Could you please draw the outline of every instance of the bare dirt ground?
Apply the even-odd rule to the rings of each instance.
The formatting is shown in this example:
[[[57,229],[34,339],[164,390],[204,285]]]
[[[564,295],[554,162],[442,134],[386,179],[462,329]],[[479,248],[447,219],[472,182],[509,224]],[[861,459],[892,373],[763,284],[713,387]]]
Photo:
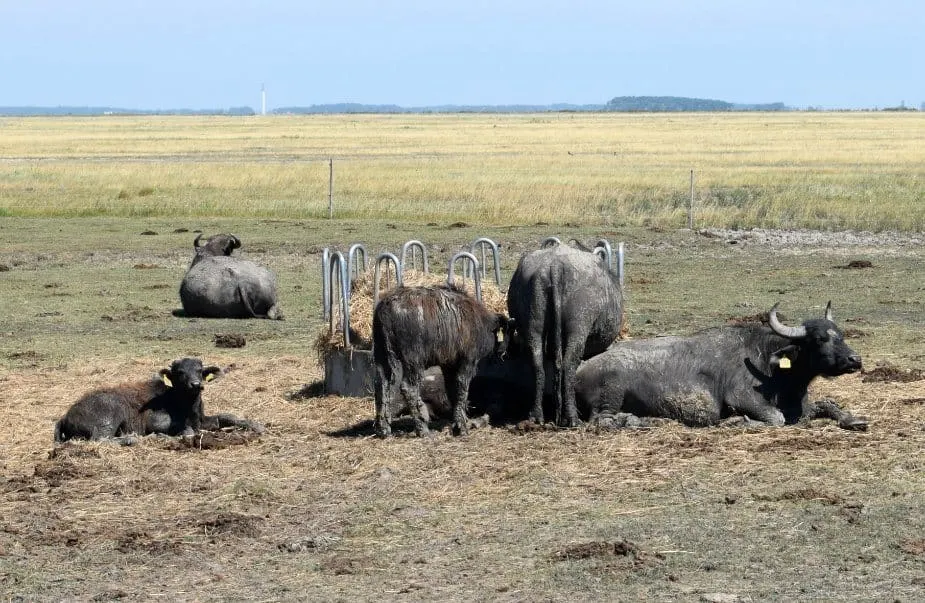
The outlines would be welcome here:
[[[203,225],[207,232],[233,231],[244,239],[243,253],[278,270],[286,321],[209,321],[174,317],[176,291],[191,250],[191,231],[202,224],[89,220],[0,220],[0,363],[0,403],[6,414],[0,448],[0,596],[12,600],[498,600],[502,601],[643,600],[738,601],[779,600],[920,600],[925,598],[925,423],[922,248],[915,236],[846,233],[668,232],[642,229],[607,233],[552,232],[545,226],[527,229],[418,228],[352,224],[219,222]],[[477,429],[468,438],[371,438],[372,400],[317,396],[320,372],[310,348],[320,327],[320,248],[360,240],[392,250],[409,238],[427,240],[439,266],[461,244],[485,233],[502,242],[504,273],[508,278],[518,255],[547,234],[626,240],[630,334],[635,337],[684,332],[761,312],[778,300],[789,323],[820,314],[829,298],[852,346],[865,357],[866,372],[817,383],[813,390],[870,419],[868,432],[847,432],[826,421],[776,429],[734,428],[694,429],[668,424],[649,429],[600,432],[586,429],[524,432],[503,427]],[[181,355],[197,355],[227,371],[204,391],[207,412],[233,412],[267,424],[259,438],[230,434],[197,439],[146,438],[131,448],[105,443],[52,444],[52,424],[81,393],[96,386],[145,377]],[[218,336],[240,335],[244,346],[217,347]]]

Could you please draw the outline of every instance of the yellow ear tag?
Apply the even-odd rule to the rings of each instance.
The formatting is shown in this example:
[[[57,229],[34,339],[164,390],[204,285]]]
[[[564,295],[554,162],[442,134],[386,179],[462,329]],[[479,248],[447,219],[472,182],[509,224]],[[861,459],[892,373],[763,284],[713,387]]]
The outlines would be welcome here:
[[[781,357],[779,361],[779,368],[782,369],[787,369],[791,368],[791,362],[789,358],[785,357]]]
[[[164,384],[168,387],[172,387],[172,383],[168,376],[166,374],[162,375],[162,380]]]
[[[207,382],[215,379],[215,375],[214,373],[210,373],[206,375],[205,379]]]
[[[504,341],[504,334],[503,330],[499,330],[497,336],[497,341],[502,342]]]

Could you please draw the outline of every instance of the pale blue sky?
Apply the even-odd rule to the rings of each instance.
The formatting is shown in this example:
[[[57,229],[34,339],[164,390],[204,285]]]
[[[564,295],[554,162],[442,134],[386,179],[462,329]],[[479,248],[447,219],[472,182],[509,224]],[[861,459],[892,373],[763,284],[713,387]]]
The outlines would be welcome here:
[[[342,102],[402,105],[604,103],[614,96],[667,95],[699,97],[749,103],[780,101],[795,107],[856,108],[908,105],[918,107],[925,97],[925,0],[714,1],[642,0],[631,2],[596,0],[431,0],[427,1],[297,0],[0,0],[0,106],[93,105],[136,109],[260,107],[260,86],[267,84],[268,108]]]

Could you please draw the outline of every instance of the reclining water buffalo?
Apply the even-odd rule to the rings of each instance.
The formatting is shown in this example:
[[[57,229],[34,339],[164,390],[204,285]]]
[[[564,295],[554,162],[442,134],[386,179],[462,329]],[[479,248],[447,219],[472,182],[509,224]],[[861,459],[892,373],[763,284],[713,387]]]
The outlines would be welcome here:
[[[428,412],[421,397],[420,388],[427,367],[439,366],[443,374],[447,398],[452,407],[453,432],[459,436],[469,433],[466,409],[469,385],[476,372],[479,361],[493,353],[503,355],[505,348],[505,331],[509,331],[509,321],[504,315],[491,312],[480,302],[453,285],[437,286],[398,287],[381,298],[373,312],[373,353],[376,370],[375,379],[376,433],[383,438],[391,434],[391,422],[398,391],[407,400],[418,436],[428,433]]]
[[[55,424],[55,441],[61,442],[71,439],[84,439],[91,440],[157,433],[172,435],[192,435],[201,430],[216,430],[227,427],[243,428],[258,432],[264,430],[259,423],[237,418],[230,414],[205,415],[201,394],[204,382],[212,380],[221,371],[217,366],[204,367],[199,359],[183,358],[173,362],[169,368],[161,369],[157,377],[145,381],[104,388],[87,393],[71,406],[62,419]],[[132,443],[130,438],[124,443]]]
[[[580,361],[603,352],[619,335],[623,321],[623,298],[618,276],[602,257],[585,249],[576,249],[565,245],[558,244],[528,253],[521,258],[510,282],[507,301],[509,315],[515,322],[534,375],[533,404],[529,414],[531,420],[544,423],[543,400],[546,381],[546,362],[551,363],[555,370],[554,391],[557,424],[570,427],[578,425],[579,419],[575,403],[575,374]]]
[[[812,405],[808,398],[808,387],[817,376],[834,377],[862,369],[862,359],[844,341],[843,334],[833,321],[830,303],[826,308],[825,318],[809,320],[798,327],[785,326],[778,320],[776,303],[768,314],[768,324],[748,324],[707,329],[688,337],[670,337],[616,342],[604,353],[583,363],[577,372],[576,397],[584,415],[596,422],[615,418],[635,424],[638,416],[671,418],[692,426],[716,425],[725,417],[740,416],[769,425],[793,423],[803,418],[830,417],[846,428],[863,429],[867,423],[842,410],[829,399]]]
[[[201,234],[194,241],[195,255],[181,283],[180,296],[185,316],[220,318],[258,318],[283,319],[277,300],[276,276],[273,272],[252,262],[231,255],[233,251],[241,246],[240,240],[232,234],[219,234],[209,238],[204,244],[200,244]]]

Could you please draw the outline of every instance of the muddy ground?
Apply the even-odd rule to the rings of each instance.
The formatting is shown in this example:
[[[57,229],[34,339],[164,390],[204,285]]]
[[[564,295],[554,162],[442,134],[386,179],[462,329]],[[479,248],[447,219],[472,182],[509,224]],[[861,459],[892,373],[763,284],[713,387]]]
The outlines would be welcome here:
[[[459,225],[410,226],[339,222],[87,220],[0,220],[0,403],[6,414],[0,448],[0,596],[14,600],[321,600],[424,599],[524,601],[619,600],[755,601],[760,600],[921,600],[925,594],[925,336],[923,252],[921,237],[901,234],[629,229],[596,232],[547,227],[478,229]],[[680,333],[754,316],[778,301],[787,322],[820,315],[829,298],[852,346],[865,358],[865,372],[817,383],[813,391],[871,419],[868,432],[847,432],[826,421],[776,429],[734,428],[694,429],[673,425],[625,431],[478,429],[466,438],[400,436],[384,442],[371,437],[372,400],[319,396],[321,374],[311,348],[320,327],[320,253],[323,246],[365,241],[372,252],[395,251],[410,237],[426,241],[436,268],[464,243],[486,234],[501,242],[503,275],[508,279],[519,254],[550,234],[626,241],[628,318],[632,337]],[[196,355],[226,370],[204,393],[207,412],[233,412],[265,423],[263,435],[219,434],[198,439],[146,438],[132,448],[103,443],[52,444],[52,424],[81,393],[96,386],[145,377],[182,355]],[[176,317],[178,283],[190,258],[195,230],[234,232],[243,239],[242,254],[273,267],[279,275],[285,322],[204,320]]]

